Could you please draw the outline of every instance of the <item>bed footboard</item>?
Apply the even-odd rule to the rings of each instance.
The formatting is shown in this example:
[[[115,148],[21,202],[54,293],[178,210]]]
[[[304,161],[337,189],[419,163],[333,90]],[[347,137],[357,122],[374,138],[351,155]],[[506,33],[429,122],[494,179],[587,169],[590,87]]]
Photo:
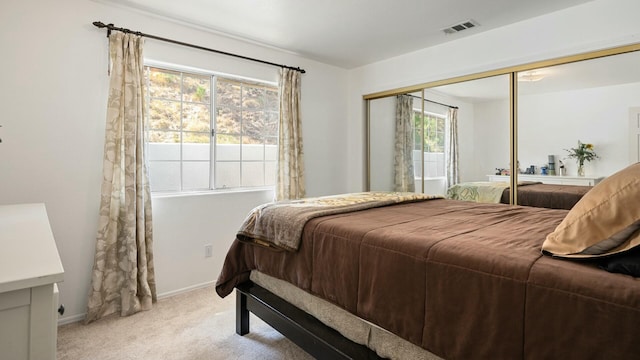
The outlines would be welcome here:
[[[236,286],[236,334],[243,335],[249,333],[249,312],[253,313],[264,321],[317,359],[380,359],[376,353],[365,346],[353,342],[343,336],[335,330],[325,325],[314,317],[301,310],[265,289],[251,282],[247,282]]]

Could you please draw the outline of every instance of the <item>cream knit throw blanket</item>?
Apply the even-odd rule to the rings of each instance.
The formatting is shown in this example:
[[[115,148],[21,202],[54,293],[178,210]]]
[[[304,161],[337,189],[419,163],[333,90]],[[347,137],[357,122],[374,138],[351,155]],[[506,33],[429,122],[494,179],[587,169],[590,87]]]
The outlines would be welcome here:
[[[299,246],[304,226],[311,219],[317,217],[344,213],[407,202],[411,202],[442,198],[441,196],[402,192],[363,192],[361,193],[354,193],[269,203],[258,206],[251,211],[243,223],[237,235],[238,240],[251,242],[266,246],[280,248],[291,251],[296,251]]]

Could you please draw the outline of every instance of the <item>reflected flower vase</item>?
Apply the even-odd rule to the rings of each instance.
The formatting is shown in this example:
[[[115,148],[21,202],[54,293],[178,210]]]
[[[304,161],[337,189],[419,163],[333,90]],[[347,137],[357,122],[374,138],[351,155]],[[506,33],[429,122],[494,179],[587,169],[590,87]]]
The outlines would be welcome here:
[[[584,164],[583,162],[579,162],[578,166],[577,175],[580,177],[584,177],[585,175],[585,169]]]

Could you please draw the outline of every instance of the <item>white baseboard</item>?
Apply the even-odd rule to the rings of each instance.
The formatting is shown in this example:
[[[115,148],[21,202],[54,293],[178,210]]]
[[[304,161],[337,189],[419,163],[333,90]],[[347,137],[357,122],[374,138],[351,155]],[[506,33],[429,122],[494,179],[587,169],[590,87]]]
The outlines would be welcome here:
[[[76,322],[83,321],[85,317],[86,313],[82,313],[82,314],[60,317],[58,320],[58,326],[59,326]]]
[[[215,284],[216,280],[206,282],[171,291],[162,293],[157,295],[158,300],[164,299],[184,293],[195,290],[203,288],[212,286]],[[71,315],[62,317],[58,319],[58,326],[72,323],[84,320],[86,313]]]
[[[170,297],[181,294],[187,292],[203,288],[215,285],[216,281],[217,280],[212,280],[214,281],[210,281],[198,284],[183,288],[167,292],[160,294],[157,295],[158,300],[164,299]]]

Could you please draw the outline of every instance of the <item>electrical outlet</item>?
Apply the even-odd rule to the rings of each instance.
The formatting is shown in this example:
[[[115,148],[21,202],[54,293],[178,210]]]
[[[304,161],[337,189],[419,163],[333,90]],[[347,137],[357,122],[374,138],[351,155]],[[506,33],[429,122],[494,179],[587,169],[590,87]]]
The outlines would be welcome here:
[[[212,257],[212,245],[210,244],[206,244],[205,247],[205,257]]]

